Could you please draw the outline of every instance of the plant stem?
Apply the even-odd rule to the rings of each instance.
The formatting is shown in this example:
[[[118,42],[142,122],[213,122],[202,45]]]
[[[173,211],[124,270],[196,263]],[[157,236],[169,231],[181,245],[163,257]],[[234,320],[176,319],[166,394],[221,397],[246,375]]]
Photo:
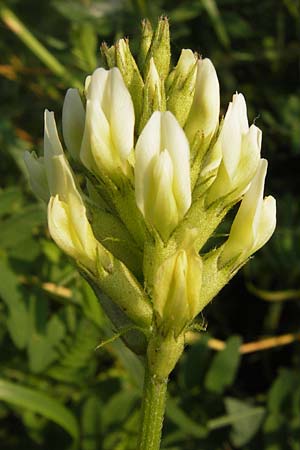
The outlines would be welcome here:
[[[163,421],[164,417],[166,400],[168,378],[164,378],[162,379],[150,373],[148,367],[146,367],[145,372],[144,387],[142,409],[141,416],[142,414],[140,433],[138,443],[137,450],[159,450],[160,446]]]

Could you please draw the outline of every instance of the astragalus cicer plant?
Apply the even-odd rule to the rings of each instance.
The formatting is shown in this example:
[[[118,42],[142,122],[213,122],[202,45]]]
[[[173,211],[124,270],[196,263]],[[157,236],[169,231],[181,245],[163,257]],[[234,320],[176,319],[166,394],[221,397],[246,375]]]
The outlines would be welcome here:
[[[161,18],[154,33],[148,21],[144,21],[138,58],[134,60],[127,40],[121,39],[112,47],[101,46],[107,68],[98,68],[86,80],[83,92],[73,89],[67,90],[62,111],[62,126],[63,138],[69,159],[65,155],[57,130],[53,112],[45,111],[44,157],[26,153],[25,158],[33,191],[48,204],[48,223],[50,234],[59,247],[73,259],[80,272],[93,288],[106,313],[128,347],[140,356],[145,366],[145,382],[138,450],[153,450],[159,448],[168,377],[183,351],[185,334],[201,311],[252,255],[268,241],[274,231],[276,219],[276,205],[273,197],[262,197],[268,162],[261,158],[261,130],[253,124],[249,126],[245,99],[241,93],[234,94],[224,117],[219,121],[220,107],[219,83],[213,63],[188,50],[183,49],[175,67],[171,67],[169,28],[167,19]],[[201,250],[230,209],[241,202],[228,237],[223,244],[205,253]]]

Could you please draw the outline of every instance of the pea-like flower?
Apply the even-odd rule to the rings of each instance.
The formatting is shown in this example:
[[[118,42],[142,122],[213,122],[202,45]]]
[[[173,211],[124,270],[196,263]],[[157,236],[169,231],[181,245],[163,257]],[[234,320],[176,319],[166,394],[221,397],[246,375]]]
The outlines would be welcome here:
[[[235,94],[227,110],[219,136],[209,155],[202,172],[202,176],[216,170],[216,176],[208,194],[208,203],[210,204],[217,199],[224,198],[231,193],[230,201],[238,199],[246,190],[257,169],[260,157],[262,134],[260,129],[253,124],[249,127],[247,115],[247,109],[245,100],[243,94]]]
[[[207,148],[219,125],[220,103],[220,88],[216,72],[213,63],[207,58],[203,59],[200,59],[197,64],[197,71],[194,98],[185,126],[185,131],[190,142],[192,144],[197,134]]]
[[[80,193],[76,185],[73,174],[68,162],[65,157],[63,150],[57,131],[54,115],[54,113],[46,110],[45,115],[44,138],[44,157],[37,158],[35,154],[26,153],[24,158],[29,174],[31,185],[36,195],[48,203],[48,225],[51,236],[60,248],[66,253],[88,269],[93,273],[97,273],[97,260],[104,265],[109,265],[109,258],[107,253],[99,244],[94,236],[91,226],[87,218],[85,206]]]
[[[120,172],[124,174],[128,174],[128,158],[134,146],[134,127],[135,119],[133,103],[131,97],[118,68],[113,68],[109,70],[97,68],[91,77],[88,77],[86,84],[86,106],[85,125],[82,143],[80,151],[80,159],[86,167],[97,175],[107,175],[116,181],[120,176]]]
[[[243,199],[232,225],[228,239],[225,244],[222,252],[220,256],[220,262],[222,266],[231,260],[236,264],[245,262],[246,259],[262,247],[270,238],[275,230],[276,222],[276,200],[271,196],[263,197],[265,179],[267,170],[267,160],[261,159],[258,169],[252,181],[250,186]]]
[[[159,232],[163,238],[167,239],[191,205],[191,194],[189,152],[189,145],[184,132],[171,112],[157,112],[153,113],[142,132],[137,142],[135,152],[136,159],[135,164],[135,191],[137,204],[147,222]]]

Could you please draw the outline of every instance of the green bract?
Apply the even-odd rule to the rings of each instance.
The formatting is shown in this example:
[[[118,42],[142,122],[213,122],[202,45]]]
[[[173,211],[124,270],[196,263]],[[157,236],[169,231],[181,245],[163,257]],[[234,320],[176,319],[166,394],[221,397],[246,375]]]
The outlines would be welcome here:
[[[44,158],[37,158],[35,154],[26,154],[25,160],[34,192],[48,204],[48,221],[50,234],[63,251],[73,258],[83,276],[88,280],[116,328],[131,327],[141,336],[135,341],[124,336],[125,343],[135,352],[147,354],[150,371],[162,378],[167,377],[182,352],[185,332],[199,313],[255,251],[265,244],[274,231],[276,218],[275,200],[271,197],[262,199],[267,162],[260,159],[261,131],[254,124],[249,127],[245,100],[242,94],[235,94],[223,120],[219,121],[220,107],[219,83],[214,66],[209,59],[202,59],[190,50],[184,49],[173,68],[171,61],[168,19],[162,18],[153,32],[149,21],[144,21],[139,55],[134,59],[127,40],[120,39],[113,47],[101,46],[107,68],[98,68],[86,81],[83,96],[75,89],[68,89],[63,106],[62,125],[64,142],[71,159],[68,163],[57,131],[53,113],[45,112]],[[229,237],[222,245],[205,254],[202,249],[231,207],[240,201],[241,205],[233,222]],[[72,167],[81,175],[80,187]]]

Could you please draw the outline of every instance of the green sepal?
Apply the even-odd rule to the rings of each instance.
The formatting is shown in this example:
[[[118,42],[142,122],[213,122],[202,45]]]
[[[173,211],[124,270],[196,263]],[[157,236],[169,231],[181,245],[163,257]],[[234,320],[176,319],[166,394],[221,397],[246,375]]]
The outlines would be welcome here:
[[[142,276],[142,253],[121,220],[117,217],[104,209],[100,209],[95,205],[89,205],[89,210],[91,218],[90,222],[96,239],[116,257],[124,263],[135,275],[139,280]]]
[[[155,111],[166,111],[166,96],[165,92],[164,83],[159,78],[159,83],[153,88],[153,81],[151,78],[151,68],[149,64],[149,69],[146,76],[143,95],[143,101],[142,112],[138,129],[140,134],[153,113]]]
[[[126,177],[125,175],[120,174],[117,186],[108,176],[101,172],[101,177],[95,175],[91,172],[83,168],[83,171],[88,179],[92,183],[95,190],[103,200],[107,206],[106,210],[117,216],[125,226],[130,234],[130,235],[140,250],[143,250],[145,240],[148,233],[146,225],[142,214],[138,208],[136,203],[134,190],[131,179]]]
[[[135,325],[147,328],[151,326],[153,313],[150,301],[142,287],[130,271],[122,262],[111,255],[110,264],[104,268],[99,262],[97,269],[97,274],[93,274],[86,269],[84,269],[88,275],[104,294],[110,298]],[[79,268],[83,269],[83,266],[79,264]]]
[[[150,48],[147,54],[145,65],[145,73],[147,73],[149,66],[151,57],[153,57],[156,66],[159,74],[162,80],[166,79],[169,73],[170,64],[171,58],[170,41],[169,23],[167,17],[160,17],[159,21],[152,40]]]
[[[151,44],[153,36],[153,30],[150,22],[147,18],[142,21],[142,29],[141,34],[140,45],[138,55],[138,64],[140,69],[143,74],[144,72],[144,68],[146,60]]]
[[[184,126],[188,117],[193,100],[195,89],[195,85],[197,66],[197,60],[190,70],[186,76],[182,75],[175,67],[174,71],[169,75],[173,80],[168,90],[167,98],[168,98],[167,106],[167,110],[171,111],[175,116],[182,127]]]
[[[216,132],[212,138],[211,135],[205,136],[198,131],[195,136],[191,145],[191,181],[192,189],[194,189],[195,185],[200,184],[207,189],[208,189],[215,179],[217,175],[218,169],[218,165],[212,170],[202,175],[201,172],[210,159],[212,159],[212,152],[214,151],[214,147],[221,129],[223,121],[221,121],[221,124]]]
[[[143,100],[143,93],[144,83],[138,67],[130,49],[129,42],[127,39],[120,39],[115,45],[116,61],[116,65],[119,69],[123,77],[125,83],[128,89],[132,99],[134,106],[135,113],[136,127],[139,122],[140,117],[142,108]]]
[[[108,69],[110,69],[116,66],[116,61],[115,46],[108,47],[106,43],[104,42],[103,42],[100,47],[101,53],[106,63]]]
[[[187,229],[194,229],[199,231],[194,237],[194,245],[196,250],[200,251],[205,244],[212,235],[231,207],[224,207],[223,202],[217,202],[207,208],[205,205],[205,196],[201,195],[197,196],[197,191],[195,190],[193,194],[194,199],[190,208],[183,220],[175,230],[172,237],[177,243],[183,242],[185,238]]]

